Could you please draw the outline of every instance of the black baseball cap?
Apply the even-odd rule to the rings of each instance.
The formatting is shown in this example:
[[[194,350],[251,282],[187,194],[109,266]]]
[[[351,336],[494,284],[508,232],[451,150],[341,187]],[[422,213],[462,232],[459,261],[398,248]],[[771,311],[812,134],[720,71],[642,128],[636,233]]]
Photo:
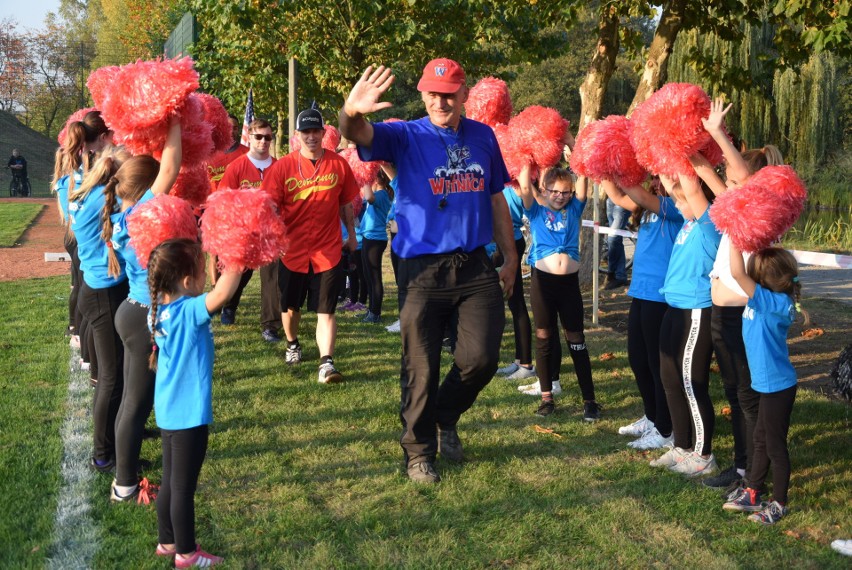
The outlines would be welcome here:
[[[312,108],[301,111],[297,117],[295,129],[298,131],[303,131],[311,129],[324,129],[324,123],[321,113],[317,109]]]

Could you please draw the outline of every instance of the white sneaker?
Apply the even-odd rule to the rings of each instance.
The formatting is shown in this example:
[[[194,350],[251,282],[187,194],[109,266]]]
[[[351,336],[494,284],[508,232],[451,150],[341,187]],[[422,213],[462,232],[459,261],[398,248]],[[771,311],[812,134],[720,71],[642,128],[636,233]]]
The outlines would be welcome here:
[[[641,437],[652,428],[655,426],[644,414],[641,418],[630,424],[625,426],[619,427],[618,432],[621,435],[626,435],[637,438]]]
[[[663,437],[655,427],[651,427],[650,430],[646,431],[641,437],[627,444],[628,447],[641,450],[658,449],[665,447],[671,447],[673,443],[673,436]]]
[[[497,369],[496,374],[503,376],[508,376],[514,373],[520,368],[519,361],[516,360],[505,367]]]
[[[334,384],[343,382],[343,376],[334,366],[333,362],[329,361],[319,366],[318,373],[318,383],[325,384]]]
[[[71,348],[80,349],[80,339],[78,335],[71,335],[69,341],[69,345]]]
[[[86,362],[81,359],[80,362],[80,369],[83,371],[89,371],[91,367],[89,362]]]
[[[533,396],[540,396],[542,393],[539,380],[533,384],[529,385],[528,389],[522,391],[523,394]],[[556,380],[552,382],[552,388],[551,393],[554,395],[558,395],[562,393],[560,381]]]
[[[401,329],[400,326],[400,321],[399,319],[387,327],[386,326],[386,331],[389,332],[395,333],[399,333]]]
[[[526,368],[522,366],[519,366],[518,369],[506,377],[506,379],[511,381],[524,380],[536,376],[535,368]]]
[[[714,456],[711,454],[707,459],[703,458],[698,454],[693,452],[688,458],[668,468],[673,472],[679,473],[691,477],[699,477],[711,474],[718,471],[718,466]]]
[[[852,556],[852,539],[845,540],[834,540],[831,544],[832,549],[843,555],[848,556]]]
[[[678,447],[672,447],[659,458],[650,462],[649,465],[653,467],[670,467],[683,461],[690,456],[692,452]]]

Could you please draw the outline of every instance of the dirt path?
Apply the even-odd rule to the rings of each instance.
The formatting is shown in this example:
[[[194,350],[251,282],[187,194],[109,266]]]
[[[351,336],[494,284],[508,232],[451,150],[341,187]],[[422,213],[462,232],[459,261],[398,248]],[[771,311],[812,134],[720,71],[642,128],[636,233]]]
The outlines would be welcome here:
[[[64,228],[60,222],[57,200],[33,198],[0,198],[0,203],[9,202],[27,202],[41,204],[45,206],[14,247],[0,248],[0,281],[12,281],[21,279],[38,278],[69,274],[71,262],[44,262],[44,253],[65,253],[64,244]]]

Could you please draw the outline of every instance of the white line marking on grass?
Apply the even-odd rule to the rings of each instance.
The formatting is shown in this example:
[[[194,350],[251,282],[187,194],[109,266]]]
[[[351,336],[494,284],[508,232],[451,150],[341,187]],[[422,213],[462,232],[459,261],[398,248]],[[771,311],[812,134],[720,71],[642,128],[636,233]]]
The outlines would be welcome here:
[[[65,420],[61,429],[61,434],[64,449],[61,470],[62,480],[54,521],[54,535],[45,566],[50,569],[88,569],[98,548],[98,527],[92,517],[89,496],[94,474],[89,466],[92,441],[91,390],[88,371],[82,371],[79,366],[80,352],[72,348],[69,366],[69,381]]]

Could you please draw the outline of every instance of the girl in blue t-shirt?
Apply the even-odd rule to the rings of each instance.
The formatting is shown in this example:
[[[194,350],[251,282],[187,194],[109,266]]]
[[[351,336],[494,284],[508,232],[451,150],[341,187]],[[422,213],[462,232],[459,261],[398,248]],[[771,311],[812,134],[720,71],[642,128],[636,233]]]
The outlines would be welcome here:
[[[364,278],[364,286],[367,291],[368,299],[368,311],[363,321],[367,323],[376,324],[381,322],[381,315],[384,293],[382,279],[381,260],[388,243],[386,222],[393,198],[393,191],[390,186],[390,180],[383,170],[379,170],[377,180],[374,184],[365,186],[362,190],[365,205],[360,225],[362,236],[361,260]]]
[[[674,201],[659,183],[652,183],[650,193],[641,186],[619,188],[613,181],[603,180],[601,184],[612,202],[628,210],[634,210],[633,220],[639,220],[632,280],[628,293],[632,298],[628,319],[628,359],[643,401],[644,415],[638,421],[618,429],[620,434],[636,437],[628,446],[637,449],[657,449],[672,444],[672,422],[660,373],[660,327],[668,306],[660,290],[663,286],[675,240],[684,220]]]
[[[150,357],[152,368],[157,369],[154,406],[157,423],[161,430],[163,472],[161,485],[156,502],[158,525],[158,543],[155,554],[162,556],[175,556],[175,567],[210,566],[222,562],[222,558],[204,552],[196,542],[194,508],[194,496],[200,471],[206,454],[212,413],[213,338],[210,317],[226,303],[237,289],[242,273],[234,271],[224,271],[211,292],[203,294],[207,278],[205,258],[200,243],[186,239],[172,239],[163,243],[152,252],[148,265],[148,278],[151,302],[152,343],[156,343],[156,350]]]
[[[148,491],[147,479],[138,480],[139,458],[145,424],[153,406],[154,390],[154,373],[150,370],[148,360],[152,349],[147,324],[150,299],[147,268],[141,265],[131,244],[126,221],[138,205],[170,190],[177,177],[181,160],[181,133],[179,120],[173,119],[159,164],[152,156],[142,155],[133,157],[124,162],[105,187],[104,225],[103,236],[110,237],[111,245],[108,251],[110,272],[116,273],[123,262],[129,283],[129,294],[119,307],[115,316],[115,328],[124,346],[124,362],[123,369],[124,385],[120,405],[115,423],[116,474],[110,492],[110,499],[115,502],[130,501],[144,502],[144,496]],[[120,211],[116,212],[116,201],[120,201]]]
[[[781,248],[770,248],[755,253],[749,258],[747,271],[741,253],[732,243],[730,249],[730,273],[749,298],[742,315],[743,333],[753,389],[760,394],[757,421],[753,436],[754,452],[750,467],[746,473],[744,486],[730,496],[723,508],[728,510],[753,513],[748,519],[767,525],[774,524],[787,514],[788,489],[791,471],[787,442],[791,414],[797,391],[797,374],[790,361],[787,345],[787,333],[794,319],[801,292],[797,263],[792,254]],[[760,501],[771,462],[774,499],[767,504]]]
[[[524,392],[531,395],[540,394],[542,399],[535,414],[545,416],[554,412],[554,395],[561,392],[560,383],[551,379],[560,363],[552,360],[551,336],[557,329],[557,319],[561,322],[584,400],[584,419],[591,422],[600,418],[600,408],[596,401],[589,354],[585,343],[583,319],[583,306],[578,277],[580,256],[579,249],[579,235],[582,212],[586,204],[587,180],[581,176],[575,183],[569,171],[559,168],[548,170],[542,180],[541,192],[543,205],[537,202],[532,185],[529,166],[525,166],[518,177],[525,214],[530,221],[532,243],[528,259],[532,270],[530,297],[535,321],[536,351],[536,366],[539,384]]]
[[[660,290],[669,306],[664,315],[660,330],[660,373],[672,419],[673,447],[659,458],[651,462],[652,467],[665,467],[690,477],[704,476],[716,472],[718,468],[711,446],[715,425],[715,413],[709,392],[710,364],[713,351],[710,329],[711,305],[711,290],[709,274],[716,256],[721,236],[709,216],[710,205],[713,199],[713,193],[696,178],[680,175],[678,184],[672,186],[672,194],[685,221],[675,240],[664,283]]]

